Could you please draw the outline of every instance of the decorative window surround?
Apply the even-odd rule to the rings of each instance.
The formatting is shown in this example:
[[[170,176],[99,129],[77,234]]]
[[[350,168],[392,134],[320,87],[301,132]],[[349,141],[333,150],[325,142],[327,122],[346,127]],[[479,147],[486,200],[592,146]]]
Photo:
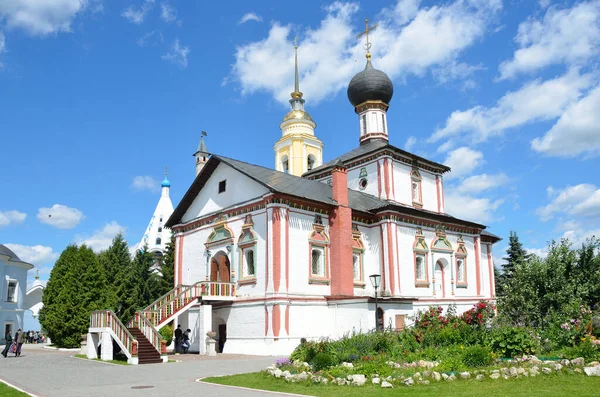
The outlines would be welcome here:
[[[255,284],[257,280],[256,278],[257,268],[256,270],[257,262],[257,242],[258,240],[253,230],[254,225],[251,215],[247,215],[242,226],[242,231],[238,241],[238,246],[240,254],[239,267],[240,265],[239,273],[241,277],[238,280],[238,284],[242,285],[249,284]]]
[[[352,236],[353,240],[353,246],[352,244],[353,252],[353,279],[354,287],[363,288],[366,286],[364,275],[364,254],[365,250],[364,245],[362,241],[361,234],[356,224],[353,224]]]
[[[309,238],[309,284],[330,284],[329,265],[329,250],[330,240],[324,230],[321,215],[317,214],[316,213],[313,225],[313,230]]]
[[[422,195],[422,188],[421,184],[422,182],[422,178],[417,168],[414,166],[410,174],[411,178],[410,177],[411,185],[411,194],[413,206],[418,208],[422,208],[423,204]]]
[[[467,273],[467,268],[466,270],[467,263],[466,259],[467,257],[467,251],[464,245],[464,241],[460,235],[457,242],[458,246],[455,254],[456,260],[455,259],[456,273],[456,288],[468,288]],[[460,265],[462,261],[462,267]],[[460,276],[462,272],[462,277]]]
[[[5,302],[8,303],[17,303],[18,299],[18,280],[12,279],[7,279],[7,290]]]
[[[417,232],[415,237],[415,241],[413,245],[414,259],[415,288],[428,288],[430,285],[430,281],[428,271],[428,254],[429,250],[424,238],[421,228],[417,228]]]

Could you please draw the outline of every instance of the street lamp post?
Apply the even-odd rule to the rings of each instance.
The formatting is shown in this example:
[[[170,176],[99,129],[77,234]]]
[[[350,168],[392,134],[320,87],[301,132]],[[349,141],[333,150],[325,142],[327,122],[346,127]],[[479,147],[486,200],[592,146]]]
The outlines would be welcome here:
[[[381,277],[382,276],[378,274],[374,274],[369,276],[372,285],[375,291],[375,319],[376,331],[380,330],[379,329],[378,322],[378,290],[380,283]]]

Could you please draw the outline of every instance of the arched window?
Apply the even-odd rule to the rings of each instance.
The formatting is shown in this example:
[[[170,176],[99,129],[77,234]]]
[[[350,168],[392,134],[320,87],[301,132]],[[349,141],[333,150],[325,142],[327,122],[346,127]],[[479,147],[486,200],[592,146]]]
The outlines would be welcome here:
[[[329,284],[328,252],[330,241],[328,236],[324,230],[323,220],[321,216],[317,214],[313,225],[313,230],[309,238],[309,250],[310,254],[309,261],[309,283],[316,283]]]
[[[162,228],[160,225],[158,228],[158,232],[162,232]]]
[[[429,250],[424,238],[421,228],[417,228],[417,232],[415,237],[415,241],[413,245],[414,259],[415,287],[429,287],[429,279],[427,261],[428,254]]]
[[[316,162],[315,156],[312,154],[310,154],[307,159],[307,170],[309,171],[313,169],[315,165],[315,160]]]
[[[156,245],[160,245],[161,243],[161,238],[159,237],[157,238],[156,239]]]
[[[363,257],[365,250],[360,230],[358,229],[358,225],[353,224],[352,229],[352,243],[353,279],[355,287],[365,287],[364,277]]]
[[[287,173],[289,173],[289,160],[287,155],[286,155],[282,157],[281,162],[281,166],[282,172]]]
[[[459,237],[457,241],[457,248],[455,254],[456,287],[461,288],[467,288],[468,284],[467,283],[467,251],[464,244],[462,237]]]
[[[411,171],[411,193],[413,205],[422,206],[422,196],[421,183],[422,179],[420,173],[416,168]]]
[[[242,228],[242,232],[238,240],[238,244],[240,255],[240,272],[241,278],[237,281],[241,284],[254,283],[256,282],[257,263],[257,238],[253,230],[253,221],[251,216],[247,214]]]
[[[250,248],[250,249],[245,250],[245,274],[243,275],[253,277],[255,276],[255,266],[254,249]]]

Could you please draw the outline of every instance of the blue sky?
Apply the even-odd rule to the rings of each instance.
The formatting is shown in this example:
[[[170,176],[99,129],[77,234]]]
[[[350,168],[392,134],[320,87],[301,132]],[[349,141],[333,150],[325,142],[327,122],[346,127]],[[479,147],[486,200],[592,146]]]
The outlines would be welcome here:
[[[37,266],[44,281],[57,257],[70,242],[86,243],[101,251],[118,231],[123,231],[131,246],[139,241],[156,204],[165,165],[169,167],[172,200],[176,206],[195,176],[193,155],[202,130],[208,131],[207,146],[210,151],[273,168],[273,145],[280,136],[279,124],[289,107],[287,103],[293,84],[293,40],[298,36],[301,83],[307,109],[317,124],[316,135],[325,142],[324,156],[327,160],[358,146],[358,120],[345,94],[348,81],[365,66],[363,44],[356,39],[367,17],[380,25],[372,35],[373,64],[393,78],[395,93],[388,113],[390,143],[454,168],[445,179],[446,211],[452,215],[481,222],[505,240],[495,246],[495,258],[503,257],[510,229],[518,232],[526,248],[542,255],[548,240],[569,237],[578,244],[592,234],[599,235],[600,193],[597,172],[600,150],[600,93],[598,59],[600,48],[600,1],[496,0],[329,2],[226,2],[70,0],[0,1],[0,137],[3,185],[0,201],[0,241]]]

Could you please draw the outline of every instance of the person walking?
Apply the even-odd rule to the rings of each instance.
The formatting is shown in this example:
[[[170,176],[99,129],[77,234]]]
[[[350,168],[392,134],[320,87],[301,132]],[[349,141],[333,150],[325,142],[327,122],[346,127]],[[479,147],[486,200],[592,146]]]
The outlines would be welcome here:
[[[188,350],[190,346],[190,340],[189,336],[192,330],[188,329],[183,333],[183,341],[182,343],[183,353],[186,354],[188,353]]]
[[[16,333],[15,338],[17,345],[16,353],[16,357],[19,357],[21,354],[22,345],[23,345],[25,338],[23,331],[19,328]]]
[[[182,339],[183,333],[181,329],[181,325],[179,324],[176,329],[174,335],[175,333],[175,353],[178,354],[180,353],[181,349]]]
[[[6,344],[1,354],[2,354],[3,357],[6,358],[13,340],[11,333],[11,330],[8,330],[5,336],[6,342]]]

